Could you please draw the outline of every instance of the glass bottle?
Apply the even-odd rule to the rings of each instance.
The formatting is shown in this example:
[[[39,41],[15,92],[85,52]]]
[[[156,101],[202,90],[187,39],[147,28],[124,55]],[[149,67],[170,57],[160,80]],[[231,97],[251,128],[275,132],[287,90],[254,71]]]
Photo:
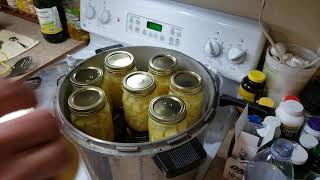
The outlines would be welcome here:
[[[108,141],[113,141],[114,135],[114,130],[113,126],[112,115],[109,104],[106,102],[105,95],[104,91],[100,88],[92,86],[87,86],[77,90],[73,92],[70,96],[68,100],[69,108],[71,112],[71,123],[77,128],[83,132],[93,137]]]
[[[34,0],[34,2],[36,13],[38,18],[42,33],[44,37],[48,42],[53,43],[59,43],[63,42],[67,39],[68,35],[67,30],[67,22],[65,14],[63,9],[62,0],[54,0],[56,1],[48,0]]]
[[[181,98],[185,103],[187,112],[186,119],[188,123],[188,126],[190,126],[197,122],[201,116],[202,109],[203,105],[204,94],[203,89],[203,82],[202,77],[198,74],[194,72],[190,71],[179,71],[172,76],[171,80],[170,89],[170,93],[168,94],[173,94]]]
[[[122,84],[123,78],[128,74],[136,70],[134,63],[134,58],[132,54],[128,52],[124,51],[117,51],[111,53],[107,55],[104,62],[105,68],[105,87],[106,93],[110,94],[112,103],[113,103],[114,109],[117,109],[123,107],[122,102],[122,93],[123,95]]]
[[[180,133],[186,130],[189,125],[185,119],[186,113],[186,108],[185,104],[181,98],[171,95],[164,95],[154,98],[151,102],[149,108],[149,118],[148,122],[149,140],[152,141],[156,141],[170,137]]]
[[[293,146],[291,142],[285,139],[278,139],[272,144],[271,148],[268,148],[258,153],[254,161],[249,163],[246,168],[244,175],[244,180],[258,180],[256,179],[263,180],[292,180],[294,176],[293,167],[291,160],[293,150]]]
[[[260,71],[256,70],[251,70],[247,76],[242,80],[239,91],[241,97],[245,100],[250,102],[254,102],[262,97],[266,83],[265,84],[266,77],[264,73]]]
[[[131,73],[124,78],[123,83],[123,91],[124,89],[123,98],[123,105],[125,117],[127,123],[130,128],[136,131],[141,132],[148,130],[148,111],[149,105],[151,101],[155,96],[153,92],[156,86],[154,77],[151,74],[144,72],[139,71]]]
[[[155,78],[157,86],[155,91],[157,95],[164,95],[169,93],[171,76],[177,71],[177,66],[178,62],[176,58],[170,55],[164,55],[160,54],[162,55],[157,55],[151,58],[149,62],[149,73],[151,73]]]

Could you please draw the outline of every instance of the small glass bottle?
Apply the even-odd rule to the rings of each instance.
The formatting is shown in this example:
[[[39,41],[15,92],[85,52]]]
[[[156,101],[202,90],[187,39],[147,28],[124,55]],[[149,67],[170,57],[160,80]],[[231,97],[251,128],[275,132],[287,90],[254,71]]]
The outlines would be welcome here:
[[[112,115],[109,104],[106,102],[105,95],[104,91],[100,88],[92,86],[87,86],[77,90],[73,92],[70,96],[68,100],[69,108],[71,112],[71,123],[77,128],[83,132],[93,137],[108,141],[113,141],[114,135],[114,130],[113,126]]]
[[[260,71],[256,70],[251,70],[247,76],[242,80],[239,91],[241,97],[245,100],[250,102],[254,102],[260,98],[262,97],[266,83],[265,84],[266,77],[264,73]]]
[[[157,86],[155,91],[157,95],[163,95],[168,94],[170,87],[170,81],[171,77],[177,70],[177,66],[178,62],[176,58],[170,55],[164,55],[160,54],[162,55],[157,55],[151,58],[149,62],[149,73],[151,73],[155,78]]]
[[[115,109],[121,108],[123,106],[122,103],[122,93],[123,95],[122,84],[123,78],[128,74],[136,70],[134,63],[134,59],[133,55],[128,52],[124,51],[117,51],[111,53],[107,55],[104,62],[105,68],[105,87],[106,93],[110,94],[111,98],[111,100]]]
[[[153,92],[156,86],[154,77],[150,73],[144,72],[139,71],[131,73],[124,78],[123,83],[123,91],[124,89],[123,98],[123,105],[125,117],[127,123],[130,128],[134,130],[139,132],[143,132],[148,130],[148,111],[149,105],[151,101],[155,96]]]
[[[149,122],[148,120],[149,140],[152,141],[156,141],[170,137],[180,133],[184,131],[188,128],[188,124],[185,119],[186,113],[186,108],[185,104],[181,98],[171,95],[164,95],[154,98],[151,102],[149,108]]]
[[[203,86],[203,82],[202,77],[198,74],[194,72],[190,71],[179,71],[172,76],[171,80],[170,89],[170,93],[168,94],[173,94],[181,98],[185,103],[187,112],[186,119],[189,127],[199,120],[202,110],[204,97]]]
[[[82,88],[86,86],[94,86],[102,88],[105,92],[106,98],[108,102],[110,105],[112,104],[111,99],[111,97],[109,93],[107,93],[106,86],[104,82],[104,76],[103,71],[101,68],[97,67],[86,67],[78,69],[76,71],[71,74],[70,78],[71,84],[75,90]],[[111,105],[111,109],[112,111],[112,107]]]

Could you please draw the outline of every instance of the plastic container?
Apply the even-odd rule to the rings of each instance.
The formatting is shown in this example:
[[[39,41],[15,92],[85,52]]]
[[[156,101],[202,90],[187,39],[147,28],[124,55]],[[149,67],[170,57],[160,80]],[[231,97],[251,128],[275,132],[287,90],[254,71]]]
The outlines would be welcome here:
[[[313,136],[309,134],[302,134],[299,138],[299,142],[305,149],[309,151],[312,150],[318,145],[319,141]]]
[[[308,152],[300,145],[296,143],[294,143],[293,146],[294,146],[292,155],[291,160],[293,164],[294,172],[294,179],[304,179],[308,172],[308,168],[306,163],[308,159]]]
[[[304,116],[303,109],[304,111],[302,104],[296,101],[292,100],[287,100],[289,101],[282,102],[276,110],[276,117],[278,117],[281,121],[281,123],[282,135],[287,138],[295,138],[297,135],[304,122]]]
[[[304,126],[301,132],[301,134],[309,134],[313,136],[318,139],[320,139],[320,117],[311,117]]]
[[[104,66],[105,64],[105,81],[104,79],[106,93],[110,93],[112,104],[113,102],[114,109],[118,109],[122,107],[122,94],[123,96],[122,84],[123,78],[128,74],[136,70],[134,62],[134,58],[132,54],[128,52],[124,51],[116,51],[109,54],[105,57]]]
[[[293,151],[293,146],[291,142],[287,140],[283,139],[278,139],[272,144],[271,148],[268,148],[258,153],[254,161],[249,163],[244,173],[244,179],[247,180],[290,180],[294,178],[293,166],[291,160],[292,155]]]
[[[149,105],[151,101],[155,96],[154,92],[156,85],[154,77],[150,74],[142,71],[138,71],[129,74],[124,78],[123,83],[123,91],[124,89],[123,98],[123,105],[125,118],[127,123],[130,128],[134,130],[139,132],[143,132],[148,130],[148,120],[149,116],[148,113]]]
[[[308,84],[305,88],[300,95],[301,101],[305,109],[305,113],[307,117],[318,116],[320,116],[320,98],[319,94],[320,90],[320,80],[312,80],[312,81],[308,83]]]
[[[283,64],[273,58],[270,53],[270,47],[268,47],[266,55],[266,60],[264,66],[263,72],[265,73],[267,77],[266,84],[268,91],[267,93],[270,98],[274,100],[277,106],[283,99],[286,95],[297,95],[301,92],[318,68],[320,63],[317,63],[309,69],[293,68]],[[301,46],[292,44],[285,44],[287,51],[300,57],[310,62],[314,60],[318,57],[314,52]]]
[[[185,119],[186,113],[186,106],[182,99],[172,95],[164,95],[154,98],[151,102],[149,108],[149,119],[148,123],[149,137],[150,141],[156,141],[170,137],[178,134],[186,130],[189,125]]]
[[[175,95],[179,97],[185,102],[186,106],[187,113],[186,120],[188,122],[188,126],[191,126],[200,119],[201,114],[203,105],[204,98],[203,85],[203,81],[201,76],[194,72],[190,71],[181,71],[174,74],[171,79],[170,90],[169,94],[171,94]]]
[[[157,86],[155,91],[158,96],[161,95],[165,95],[169,93],[171,76],[177,71],[177,68],[178,62],[176,58],[170,55],[161,54],[155,56],[150,59],[149,64],[149,73],[150,73],[155,77]]]

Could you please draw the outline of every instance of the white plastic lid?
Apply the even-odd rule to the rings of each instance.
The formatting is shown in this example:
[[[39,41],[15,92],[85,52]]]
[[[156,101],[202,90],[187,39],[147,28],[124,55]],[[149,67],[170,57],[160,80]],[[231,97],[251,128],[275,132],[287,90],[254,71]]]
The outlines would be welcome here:
[[[288,100],[284,102],[281,105],[284,111],[290,115],[295,116],[301,116],[303,114],[303,110],[304,110],[303,106],[300,102],[293,100]]]
[[[309,134],[302,134],[299,139],[299,143],[304,147],[307,149],[312,149],[317,146],[319,142],[318,143],[318,139],[313,136]]]
[[[308,154],[306,150],[300,145],[295,143],[294,145],[293,143],[294,148],[293,149],[291,160],[293,164],[297,165],[301,165],[305,164],[308,159]]]

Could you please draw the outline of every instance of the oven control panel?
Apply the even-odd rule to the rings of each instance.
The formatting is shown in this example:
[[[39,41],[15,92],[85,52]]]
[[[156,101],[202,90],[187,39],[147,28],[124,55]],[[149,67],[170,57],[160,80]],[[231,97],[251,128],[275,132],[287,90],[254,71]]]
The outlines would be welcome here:
[[[259,26],[258,22],[236,16],[229,15],[224,13],[208,10],[172,1],[144,0],[81,0],[81,27],[87,31],[96,35],[115,40],[128,45],[151,46],[155,46],[177,50],[182,52],[194,58],[210,68],[215,68],[224,76],[235,81],[240,82],[242,78],[246,76],[250,70],[256,68],[266,39],[265,38]]]

